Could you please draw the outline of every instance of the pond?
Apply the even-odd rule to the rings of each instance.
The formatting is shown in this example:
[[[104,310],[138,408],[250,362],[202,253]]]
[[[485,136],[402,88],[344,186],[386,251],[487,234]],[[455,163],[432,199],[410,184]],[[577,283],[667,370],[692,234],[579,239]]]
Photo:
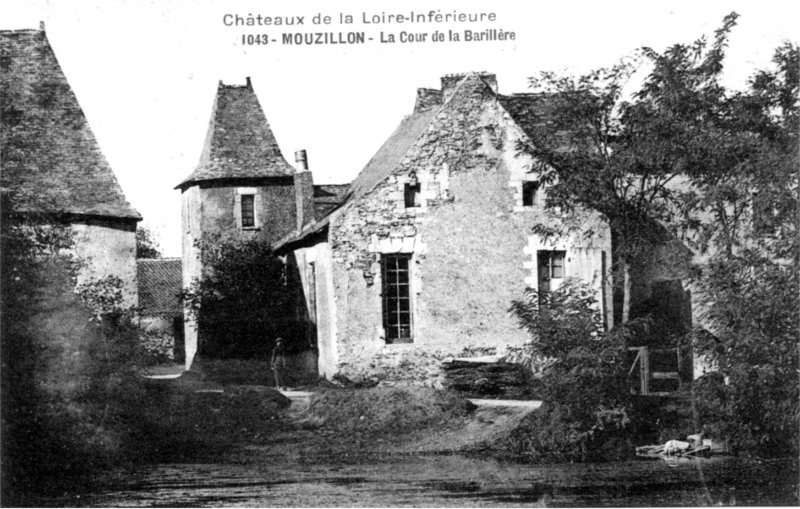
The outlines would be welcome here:
[[[292,458],[271,455],[265,451],[240,462],[227,461],[223,464],[166,464],[154,465],[131,474],[118,474],[111,489],[58,502],[67,505],[114,507],[203,506],[370,506],[631,506],[798,505],[798,461],[794,459],[760,460],[729,458],[702,459],[673,464],[658,460],[649,460],[587,464],[524,465],[456,455],[438,456],[341,457],[334,461],[302,455]]]

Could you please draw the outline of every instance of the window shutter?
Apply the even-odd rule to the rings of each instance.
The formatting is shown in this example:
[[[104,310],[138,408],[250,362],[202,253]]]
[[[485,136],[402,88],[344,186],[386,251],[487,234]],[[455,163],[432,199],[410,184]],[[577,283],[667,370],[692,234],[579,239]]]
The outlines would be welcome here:
[[[260,218],[260,213],[262,205],[262,196],[260,192],[256,192],[254,198],[254,227],[261,227]]]
[[[241,195],[238,193],[236,193],[234,203],[234,215],[235,223],[238,228],[242,229],[241,212]]]

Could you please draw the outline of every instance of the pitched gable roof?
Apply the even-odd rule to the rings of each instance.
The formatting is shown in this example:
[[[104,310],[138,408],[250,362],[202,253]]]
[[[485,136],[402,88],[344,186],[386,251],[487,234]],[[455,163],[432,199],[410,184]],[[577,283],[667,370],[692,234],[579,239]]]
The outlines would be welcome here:
[[[220,81],[214,102],[208,131],[200,160],[194,172],[175,188],[182,189],[201,181],[236,178],[253,178],[291,176],[296,172],[283,157],[273,134],[248,77],[246,85],[225,85]]]
[[[58,212],[139,220],[141,216],[127,201],[115,176],[100,148],[43,30],[0,31],[0,139],[2,170],[0,181],[3,189],[13,192],[17,198],[16,210],[23,212]]]
[[[353,181],[346,195],[348,201],[362,197],[373,189],[394,171],[427,128],[439,109],[438,108],[415,113],[404,118],[398,127],[380,148]]]
[[[343,205],[365,196],[395,171],[425,132],[440,111],[462,83],[470,80],[493,95],[496,89],[496,81],[493,75],[482,73],[469,73],[456,75],[448,75],[442,78],[442,90],[418,89],[414,112],[402,120],[400,124],[356,177],[344,196]],[[290,244],[304,239],[326,228],[330,221],[330,214],[306,227],[300,232],[282,239],[274,245],[274,249],[280,249]]]
[[[182,260],[178,258],[166,258],[162,259],[137,259],[137,269],[139,305],[142,316],[181,316],[183,312],[181,299],[178,297],[182,289]]]

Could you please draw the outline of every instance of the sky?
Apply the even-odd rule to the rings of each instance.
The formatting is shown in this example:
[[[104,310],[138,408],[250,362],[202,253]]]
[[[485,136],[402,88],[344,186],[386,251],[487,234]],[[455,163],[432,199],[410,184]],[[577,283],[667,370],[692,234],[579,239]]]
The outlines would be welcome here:
[[[43,20],[49,41],[128,200],[144,216],[143,224],[154,232],[166,256],[181,256],[180,191],[173,188],[191,173],[199,160],[218,83],[243,84],[248,75],[286,160],[294,165],[294,151],[305,148],[316,184],[349,183],[413,107],[417,88],[439,88],[439,78],[445,74],[484,70],[497,75],[500,94],[529,91],[527,78],[542,70],[576,74],[609,65],[645,45],[660,51],[675,43],[690,43],[702,36],[710,37],[731,10],[741,15],[730,37],[725,85],[742,89],[755,70],[768,67],[775,47],[787,39],[795,43],[800,39],[800,1],[753,0],[644,2],[640,1],[542,1],[496,0],[426,1],[292,0],[4,0],[0,5],[0,29],[37,28]],[[365,33],[364,44],[285,45],[282,36],[297,33]],[[408,12],[440,14],[494,14],[494,21],[372,22]],[[514,40],[464,41],[464,31],[480,32],[491,29],[514,33]],[[272,18],[273,25],[227,27],[225,22],[238,15],[246,22],[248,17]],[[242,45],[242,36],[267,36],[267,45]],[[276,19],[303,17],[303,25],[275,26]],[[427,35],[424,42],[400,42],[401,33]],[[316,15],[331,17],[329,24],[314,24]],[[340,14],[353,16],[350,24],[340,23]],[[444,41],[431,41],[436,31],[446,35]],[[460,41],[449,41],[449,31],[462,35]],[[381,42],[393,34],[395,43]]]

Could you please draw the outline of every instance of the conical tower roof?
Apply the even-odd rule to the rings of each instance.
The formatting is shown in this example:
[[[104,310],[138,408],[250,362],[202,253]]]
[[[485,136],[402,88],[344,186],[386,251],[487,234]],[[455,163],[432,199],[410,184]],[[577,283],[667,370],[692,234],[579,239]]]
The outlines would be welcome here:
[[[0,156],[2,188],[14,194],[16,212],[64,213],[141,220],[141,216],[128,202],[89,125],[80,105],[61,68],[43,29],[0,31]]]
[[[294,169],[283,157],[276,140],[251,84],[250,77],[245,85],[225,85],[220,81],[213,107],[204,147],[200,160],[194,172],[175,188],[183,189],[198,182],[223,179],[242,179],[291,176],[295,173]]]

